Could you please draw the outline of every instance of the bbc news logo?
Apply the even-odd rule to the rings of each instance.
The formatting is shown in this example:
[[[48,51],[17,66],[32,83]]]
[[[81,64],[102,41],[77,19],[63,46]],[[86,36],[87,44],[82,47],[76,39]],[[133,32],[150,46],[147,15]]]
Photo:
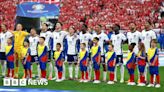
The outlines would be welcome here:
[[[3,82],[3,86],[21,86],[34,85],[32,86],[39,85],[48,85],[48,80],[36,80],[28,79],[30,80],[24,79],[5,79],[4,77]]]

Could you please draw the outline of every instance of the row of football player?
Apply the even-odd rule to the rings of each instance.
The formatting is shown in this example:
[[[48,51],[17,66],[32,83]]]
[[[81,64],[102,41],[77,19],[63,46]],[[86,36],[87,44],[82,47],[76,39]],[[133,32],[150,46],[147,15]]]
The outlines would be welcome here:
[[[139,51],[137,55],[135,54],[133,50],[136,44],[132,42],[129,46],[129,51],[127,59],[126,67],[128,71],[130,78],[127,85],[135,85],[134,78],[134,74],[135,68],[137,63],[139,71],[140,77],[139,76],[140,81],[138,85],[139,86],[145,86],[146,84],[144,73],[144,71],[146,67],[146,60],[148,60],[150,75],[150,84],[146,87],[154,87],[154,77],[155,75],[157,80],[155,86],[155,87],[159,88],[160,86],[160,79],[158,67],[159,66],[158,55],[157,42],[154,38],[151,42],[151,47],[148,51],[147,56],[146,56],[144,44],[140,42],[138,47]],[[93,40],[93,45],[89,53],[86,49],[86,44],[82,42],[80,47],[81,49],[78,55],[78,60],[77,65],[81,72],[81,77],[80,82],[87,82],[89,81],[88,64],[89,58],[91,59],[94,71],[94,82],[92,83],[100,83],[100,72],[101,56],[101,48],[98,43],[99,39],[100,38],[95,37]],[[48,51],[47,47],[44,43],[45,39],[44,37],[40,37],[39,44],[37,48],[38,57],[41,73],[41,77],[42,79],[46,79],[46,64],[48,61]],[[110,44],[108,47],[108,51],[105,55],[105,65],[107,65],[107,67],[109,74],[109,80],[106,84],[114,84],[114,78],[115,74],[114,73],[116,64],[118,64],[118,62],[116,62],[116,53],[115,53],[113,48],[114,46]],[[61,44],[57,42],[56,49],[57,49],[54,53],[53,57],[54,57],[55,68],[56,74],[57,79],[56,82],[60,82],[63,81],[63,76],[62,78],[63,72],[63,67],[64,59],[65,57],[63,52],[61,49]],[[25,74],[24,78],[32,78],[31,63],[31,58],[30,53],[29,42],[25,41],[23,46],[21,50],[22,62],[24,68]],[[14,48],[12,45],[12,39],[9,38],[7,42],[8,43],[6,47],[6,58],[8,71],[7,73],[7,77],[13,77],[14,73]],[[67,56],[68,60],[75,61],[71,56]],[[69,62],[70,65],[73,62]],[[91,56],[89,54],[90,52]]]
[[[52,37],[54,41],[53,46],[53,51],[56,51],[56,44],[59,43],[61,44],[61,50],[63,50],[63,42],[64,38],[66,39],[66,43],[64,46],[65,47],[67,48],[67,57],[69,57],[67,61],[73,61],[73,60],[76,54],[77,56],[76,47],[76,43],[78,39],[80,39],[80,43],[85,43],[86,45],[86,49],[89,50],[89,44],[88,44],[94,37],[98,37],[100,40],[99,39],[99,44],[101,48],[101,55],[103,60],[100,61],[104,62],[105,61],[104,57],[103,59],[105,51],[104,48],[104,43],[107,43],[109,39],[111,39],[110,40],[114,46],[114,51],[115,51],[117,56],[116,61],[121,63],[121,81],[119,82],[124,82],[124,67],[122,63],[120,62],[123,62],[123,57],[122,50],[121,46],[123,41],[127,40],[126,39],[125,35],[119,32],[120,28],[120,26],[118,25],[114,25],[113,29],[114,33],[108,38],[107,34],[101,31],[101,27],[100,25],[96,25],[95,30],[96,31],[91,33],[87,31],[87,26],[85,25],[82,26],[81,32],[77,35],[73,26],[72,25],[69,29],[69,33],[68,33],[65,31],[61,31],[62,26],[61,23],[58,23],[57,22],[55,31],[52,33],[49,31],[47,31],[48,27],[48,25],[44,23],[43,25],[42,23],[42,30],[40,34],[41,37],[45,37],[45,43],[48,48],[48,50],[50,50],[49,45],[49,39]],[[145,26],[145,30],[142,32],[142,36],[140,32],[136,31],[135,25],[136,24],[132,23],[130,25],[131,32],[128,32],[127,35],[128,40],[129,44],[133,42],[137,44],[134,49],[136,54],[138,51],[137,46],[140,38],[144,44],[146,48],[146,53],[150,47],[150,43],[151,39],[155,39],[156,37],[155,33],[150,29],[150,24],[148,21]],[[4,52],[4,47],[6,42],[7,41],[2,39],[8,39],[6,38],[11,36],[6,36],[7,33],[10,34],[14,35],[14,41],[15,53],[17,56],[15,61],[18,62],[20,56],[21,48],[21,47],[23,44],[24,38],[29,34],[26,32],[22,31],[22,25],[20,24],[18,24],[16,28],[16,31],[12,32],[13,31],[7,32],[2,32],[0,37],[2,37],[1,40],[1,46],[3,50],[3,51],[0,52]],[[32,59],[32,61],[35,56],[36,53],[37,55],[36,47],[38,43],[38,36],[34,33],[36,33],[34,28],[31,31],[31,35],[29,38],[31,53]],[[105,71],[103,72],[104,80],[106,79],[106,67],[103,62],[103,70]],[[50,67],[50,74],[49,79],[53,78],[52,77],[52,66],[51,62],[48,62]],[[72,76],[72,66],[70,63],[69,67],[70,79]],[[75,77],[77,77],[77,74],[78,68],[79,67],[75,66]],[[16,62],[16,73],[17,75],[18,73],[18,66]],[[3,29],[6,30],[5,27],[5,25],[2,25]],[[65,70],[65,69],[66,68],[62,69]],[[64,73],[63,73],[64,75],[66,74]],[[110,34],[112,33],[111,31]],[[115,79],[116,81],[116,76]]]

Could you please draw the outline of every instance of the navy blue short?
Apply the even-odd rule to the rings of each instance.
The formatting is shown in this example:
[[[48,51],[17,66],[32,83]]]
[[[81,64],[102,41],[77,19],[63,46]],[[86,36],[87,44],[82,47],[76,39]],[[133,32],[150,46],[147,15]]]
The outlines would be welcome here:
[[[31,61],[32,63],[37,62],[38,62],[38,56],[37,55],[33,55],[32,57],[31,55]]]
[[[149,69],[150,74],[152,75],[153,74],[158,75],[159,73],[159,71],[158,66],[150,66]]]
[[[116,64],[123,64],[123,55],[117,55],[116,58]]]
[[[26,62],[25,66],[24,64],[24,69],[31,69],[31,63],[30,62]]]
[[[67,53],[67,61],[70,62],[77,62],[77,55],[68,55]]]
[[[7,68],[12,69],[14,69],[14,62],[7,62]]]
[[[94,62],[93,65],[94,70],[100,70],[100,65],[98,64],[96,63],[98,62]]]
[[[134,74],[134,69],[128,69],[128,73],[131,75],[132,74]]]
[[[80,66],[80,71],[87,71],[87,66],[81,65]]]
[[[138,65],[138,68],[140,73],[144,73],[145,67],[146,66],[142,66]]]
[[[41,71],[42,70],[46,70],[46,62],[39,62],[40,66]]]
[[[0,52],[0,60],[6,60],[6,57],[5,52]]]
[[[114,72],[115,68],[116,67],[109,67],[108,65],[108,71]]]

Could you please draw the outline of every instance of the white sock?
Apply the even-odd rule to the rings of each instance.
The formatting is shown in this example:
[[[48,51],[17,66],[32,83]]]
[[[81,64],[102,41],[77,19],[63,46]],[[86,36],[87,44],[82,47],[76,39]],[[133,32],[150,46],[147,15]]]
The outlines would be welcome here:
[[[37,70],[39,79],[40,77],[40,71],[41,73],[40,69],[40,66],[41,65],[37,64]]]
[[[53,67],[51,62],[49,62],[49,77],[53,78],[52,77],[52,75]]]
[[[91,80],[92,74],[92,66],[93,65],[89,64],[88,69],[89,76],[89,80]]]
[[[117,66],[116,64],[114,73],[115,77],[114,75],[114,81],[117,81]]]
[[[145,69],[144,73],[145,77],[145,81],[147,81],[147,63]]]
[[[5,60],[0,61],[2,62],[2,75],[5,76],[6,70],[6,64]]]
[[[79,68],[77,64],[75,67],[75,78],[78,78],[78,72]]]
[[[73,71],[73,66],[72,65],[73,64],[69,65],[69,77],[72,78],[73,78],[73,73],[72,75]]]
[[[139,81],[140,77],[139,67],[137,71],[138,71],[138,79]]]
[[[125,81],[124,80],[124,65],[122,63],[121,65],[120,71],[121,75],[121,80]]]
[[[55,78],[58,79],[58,71],[56,65],[54,68],[55,76]]]
[[[107,72],[105,70],[103,73],[103,81],[106,81],[106,76]]]
[[[65,63],[63,63],[63,73],[62,78],[65,79]]]
[[[34,71],[33,70],[33,64],[31,64],[31,71]],[[35,77],[35,74],[32,72],[32,77]]]

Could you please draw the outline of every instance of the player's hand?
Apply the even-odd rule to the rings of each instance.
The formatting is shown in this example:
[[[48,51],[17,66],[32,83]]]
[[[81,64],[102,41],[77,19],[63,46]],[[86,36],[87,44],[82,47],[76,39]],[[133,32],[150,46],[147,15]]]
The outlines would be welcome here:
[[[23,62],[23,65],[27,64],[25,63],[27,62]]]
[[[113,66],[115,66],[115,62],[114,61]]]

